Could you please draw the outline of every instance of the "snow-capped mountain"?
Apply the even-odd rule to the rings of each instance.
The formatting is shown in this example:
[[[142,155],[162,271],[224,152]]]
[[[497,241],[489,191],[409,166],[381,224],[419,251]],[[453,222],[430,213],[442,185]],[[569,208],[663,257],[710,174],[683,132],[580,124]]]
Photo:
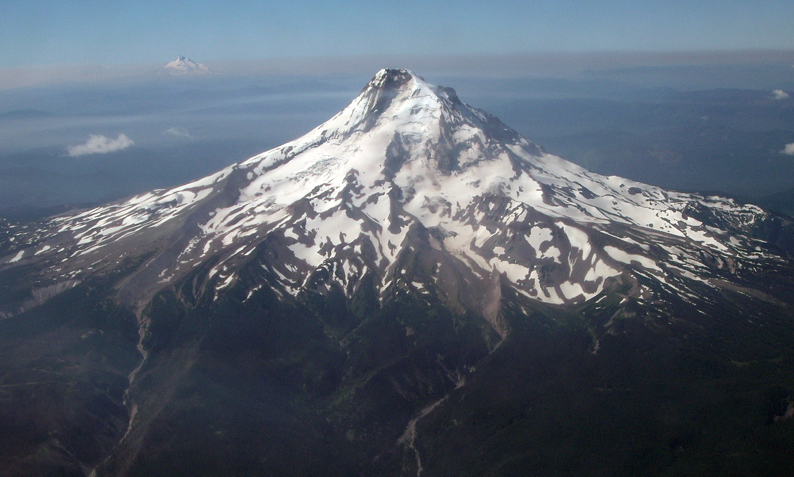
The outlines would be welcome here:
[[[1,317],[9,322],[41,312],[60,300],[87,301],[104,310],[127,310],[139,335],[131,342],[141,355],[108,374],[128,380],[110,395],[130,417],[80,463],[100,464],[99,456],[111,456],[99,469],[110,476],[145,470],[144,453],[163,449],[155,438],[160,425],[181,427],[176,382],[220,387],[226,373],[249,375],[220,365],[230,356],[266,375],[264,393],[294,392],[294,400],[284,404],[301,424],[273,424],[275,431],[308,435],[325,426],[335,449],[359,445],[369,449],[343,473],[422,473],[422,453],[444,453],[418,437],[420,425],[436,407],[466,423],[456,402],[497,376],[477,370],[492,367],[498,347],[509,353],[535,333],[557,326],[576,336],[580,359],[650,359],[619,340],[638,340],[637,332],[688,350],[687,336],[700,336],[725,317],[740,320],[772,320],[789,337],[793,287],[784,278],[794,269],[784,250],[791,242],[788,220],[726,198],[679,193],[617,177],[600,176],[543,150],[488,114],[462,102],[451,88],[434,86],[408,70],[381,70],[344,110],[300,138],[188,184],[24,226],[6,226],[0,244]],[[168,65],[178,71],[204,68],[181,57]],[[116,336],[99,324],[80,336]],[[315,406],[312,416],[292,407],[298,400]],[[372,414],[383,406],[397,406],[390,418]],[[281,468],[271,462],[250,465],[269,472]],[[194,377],[195,369],[218,378]],[[729,342],[740,328],[732,321]],[[270,363],[261,369],[251,355]]]
[[[214,289],[221,290],[236,283],[238,266],[265,240],[277,240],[283,250],[279,262],[266,264],[286,294],[317,285],[311,278],[318,271],[327,269],[349,297],[355,290],[357,277],[372,273],[382,293],[391,287],[439,289],[453,303],[463,282],[472,287],[465,296],[477,296],[501,275],[519,294],[548,304],[565,304],[594,298],[610,280],[626,272],[649,277],[671,292],[688,296],[691,281],[719,288],[718,276],[735,274],[761,260],[774,260],[752,237],[752,230],[769,217],[762,209],[721,198],[678,193],[616,177],[597,175],[544,151],[487,114],[461,102],[452,89],[434,86],[407,70],[381,70],[348,107],[301,138],[183,186],[137,196],[122,202],[51,220],[32,246],[17,249],[0,260],[9,265],[52,260],[47,279],[56,287],[79,282],[85,275],[113,267],[126,256],[158,251],[125,286],[135,304],[142,306],[152,295],[214,257],[218,263],[207,273]],[[395,262],[414,247],[432,248],[440,260],[431,275],[410,283],[401,282]]]
[[[209,68],[200,63],[197,63],[186,57],[178,55],[176,59],[166,64],[162,69],[163,72],[174,76],[201,75],[209,73]]]

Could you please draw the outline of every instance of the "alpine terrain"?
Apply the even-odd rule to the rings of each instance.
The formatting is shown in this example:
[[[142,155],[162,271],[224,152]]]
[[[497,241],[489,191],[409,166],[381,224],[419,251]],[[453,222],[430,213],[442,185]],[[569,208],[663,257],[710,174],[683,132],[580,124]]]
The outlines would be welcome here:
[[[381,70],[344,110],[302,137],[186,185],[32,223],[0,225],[0,475],[150,476],[247,475],[452,476],[479,475],[794,475],[794,239],[790,219],[731,199],[675,192],[621,178],[600,176],[548,153],[490,115],[460,101],[453,89],[433,86],[408,70]]]

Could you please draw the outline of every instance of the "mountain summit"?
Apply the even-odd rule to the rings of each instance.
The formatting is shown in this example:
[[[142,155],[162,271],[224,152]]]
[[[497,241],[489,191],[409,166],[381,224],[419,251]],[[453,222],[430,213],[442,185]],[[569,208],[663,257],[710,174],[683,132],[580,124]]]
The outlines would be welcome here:
[[[726,198],[674,192],[622,178],[600,176],[543,150],[488,114],[462,102],[453,89],[432,85],[407,69],[383,69],[344,110],[300,138],[191,183],[26,226],[7,226],[0,250],[0,323],[30,338],[32,349],[60,349],[42,362],[19,360],[11,375],[34,365],[56,367],[65,356],[79,356],[113,388],[90,384],[88,396],[63,404],[96,416],[87,424],[57,421],[94,437],[57,444],[65,452],[57,465],[98,466],[99,475],[131,475],[195,459],[196,452],[214,455],[206,465],[229,474],[222,462],[242,462],[238,473],[301,473],[318,464],[332,475],[458,474],[476,463],[476,474],[498,473],[506,461],[519,473],[542,471],[532,452],[546,452],[544,436],[564,447],[559,461],[549,456],[547,472],[580,472],[590,466],[569,467],[564,448],[587,443],[611,474],[630,468],[625,456],[655,448],[650,466],[672,466],[674,443],[647,440],[662,435],[700,452],[720,443],[692,438],[683,418],[658,417],[659,405],[680,416],[718,407],[736,390],[725,383],[743,379],[743,363],[765,362],[769,372],[744,388],[748,406],[768,406],[768,422],[786,421],[794,397],[789,340],[794,336],[790,249],[791,237],[788,220]],[[615,436],[604,423],[642,421],[650,433]],[[735,414],[707,411],[703,426],[742,426]],[[572,428],[572,442],[555,435],[557,423]],[[599,423],[600,428],[585,432],[575,420]],[[94,410],[96,393],[104,396],[102,412]],[[712,457],[694,452],[686,457],[706,461]],[[61,326],[76,330],[63,335],[51,334]],[[311,457],[300,449],[325,448]]]
[[[209,73],[209,69],[204,65],[200,63],[197,63],[186,57],[178,55],[176,59],[166,64],[162,69],[163,72],[174,76],[197,75],[201,75]]]

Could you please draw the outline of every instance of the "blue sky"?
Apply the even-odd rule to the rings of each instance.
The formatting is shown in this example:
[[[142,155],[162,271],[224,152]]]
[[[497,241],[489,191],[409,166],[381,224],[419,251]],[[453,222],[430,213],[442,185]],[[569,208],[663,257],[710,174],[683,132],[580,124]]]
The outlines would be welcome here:
[[[504,0],[443,2],[407,0],[388,2],[291,0],[284,2],[258,2],[227,0],[201,0],[190,2],[148,1],[29,0],[24,2],[0,0],[0,68],[63,64],[130,64],[165,63],[180,53],[202,62],[255,59],[393,55],[504,54],[570,51],[677,51],[755,49],[794,49],[794,4],[791,0],[725,1],[526,1]]]

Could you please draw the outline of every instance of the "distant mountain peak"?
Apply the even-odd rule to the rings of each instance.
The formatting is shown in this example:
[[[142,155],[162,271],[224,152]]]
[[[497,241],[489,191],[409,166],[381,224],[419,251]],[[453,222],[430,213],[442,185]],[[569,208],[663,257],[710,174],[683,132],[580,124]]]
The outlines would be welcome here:
[[[176,59],[166,64],[162,70],[166,73],[174,76],[208,74],[210,69],[203,64],[198,63],[184,56],[179,55]]]

